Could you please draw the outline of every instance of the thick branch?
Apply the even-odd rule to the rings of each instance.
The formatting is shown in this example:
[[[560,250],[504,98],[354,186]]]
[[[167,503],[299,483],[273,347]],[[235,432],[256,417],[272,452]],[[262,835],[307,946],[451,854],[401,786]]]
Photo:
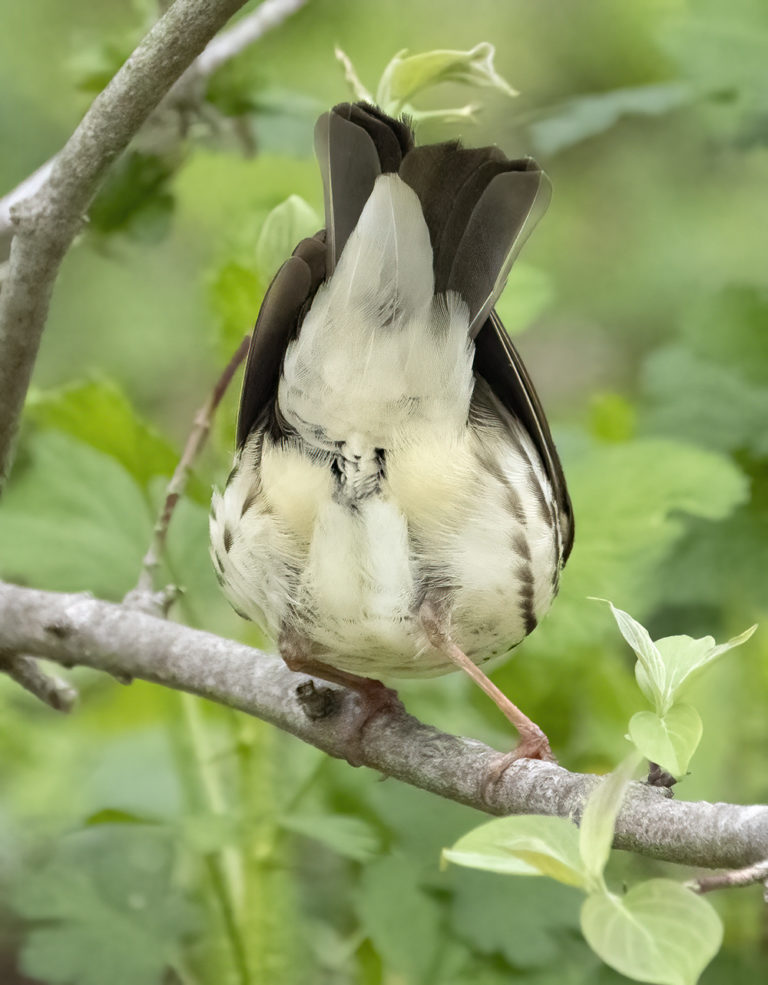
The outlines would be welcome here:
[[[117,605],[83,596],[44,592],[0,583],[0,649],[43,656],[66,666],[79,664],[122,676],[134,677],[193,693],[263,719],[336,757],[345,757],[344,736],[357,713],[356,698],[345,692],[341,701],[328,703],[331,715],[309,719],[297,694],[298,678],[281,661],[246,646]],[[483,798],[483,780],[502,754],[480,742],[441,733],[404,714],[373,718],[363,733],[361,744],[364,765],[425,790],[493,814],[546,814],[578,819],[585,798],[598,778],[569,772],[554,764],[522,760],[506,771],[486,802]],[[615,846],[669,861],[707,867],[741,868],[768,858],[768,806],[743,806],[673,801],[655,788],[634,783],[618,818]]]
[[[177,0],[153,28],[92,105],[68,142],[55,158],[48,178],[32,197],[16,207],[14,218],[18,227],[12,243],[8,270],[0,297],[0,487],[8,472],[17,426],[46,319],[53,285],[63,256],[82,225],[88,207],[112,161],[120,154],[167,92],[244,0]]]

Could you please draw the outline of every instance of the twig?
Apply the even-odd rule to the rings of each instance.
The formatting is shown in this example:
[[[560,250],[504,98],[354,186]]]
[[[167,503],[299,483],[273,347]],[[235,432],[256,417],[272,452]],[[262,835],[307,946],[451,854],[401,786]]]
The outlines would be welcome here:
[[[171,91],[185,92],[195,84],[208,78],[225,63],[238,55],[306,4],[309,0],[266,0],[258,8],[212,39],[202,52],[174,84]],[[0,259],[7,258],[14,229],[12,210],[20,202],[38,192],[50,176],[55,162],[55,155],[10,191],[0,198]]]
[[[207,400],[196,413],[193,426],[180,459],[166,488],[164,504],[153,531],[153,539],[143,559],[140,577],[135,591],[141,595],[152,594],[154,587],[154,575],[164,552],[168,529],[175,508],[186,488],[192,466],[208,438],[214,414],[236,371],[247,355],[251,336],[246,335],[219,378]],[[160,603],[161,610],[166,609],[172,598],[165,597],[165,604]]]
[[[257,9],[212,40],[193,65],[192,70],[204,77],[208,77],[225,63],[235,57],[270,31],[278,26],[304,6],[309,0],[264,0]]]
[[[11,212],[16,231],[12,241],[9,266],[0,297],[0,490],[9,471],[18,423],[47,316],[52,290],[60,265],[108,169],[164,97],[244,0],[177,0],[151,30],[92,105],[68,142],[54,159],[49,177],[32,197],[17,204]],[[276,0],[272,0],[270,25],[275,23]],[[294,10],[296,0],[284,0]]]
[[[66,666],[78,664],[111,673],[120,673],[198,695],[262,719],[339,758],[347,758],[346,736],[353,733],[352,722],[360,722],[357,697],[346,691],[327,716],[311,720],[302,709],[296,686],[308,679],[290,672],[281,660],[233,641],[83,595],[64,595],[0,583],[0,649],[42,656]],[[509,767],[485,799],[483,779],[503,755],[480,742],[438,732],[404,713],[374,716],[361,733],[359,752],[366,766],[417,787],[492,814],[545,814],[577,819],[597,777],[569,772],[555,764],[522,760]],[[669,799],[663,792],[640,783],[633,784],[618,818],[614,846],[660,859],[708,868],[744,868],[768,857],[768,806],[695,803]]]
[[[362,83],[351,60],[344,50],[337,45],[334,49],[334,55],[343,68],[344,72],[345,80],[350,87],[355,99],[363,100],[369,103],[375,103],[375,99],[373,96]]]
[[[34,658],[6,651],[0,653],[0,672],[4,672],[26,690],[52,709],[63,712],[69,712],[77,700],[77,690],[66,681],[55,675],[43,672]]]
[[[741,868],[713,875],[699,877],[687,882],[686,886],[696,892],[702,894],[725,888],[739,888],[759,883],[763,883],[766,890],[766,897],[768,901],[768,858],[755,864]]]

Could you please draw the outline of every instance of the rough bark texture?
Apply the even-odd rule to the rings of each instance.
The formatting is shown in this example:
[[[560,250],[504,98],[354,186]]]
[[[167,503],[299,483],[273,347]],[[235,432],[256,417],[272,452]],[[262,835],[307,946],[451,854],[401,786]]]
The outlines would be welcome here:
[[[135,677],[204,697],[260,718],[337,757],[346,758],[345,734],[357,711],[356,698],[345,692],[330,715],[314,720],[307,715],[296,688],[306,679],[289,671],[279,659],[243,645],[88,596],[51,593],[0,583],[0,651],[31,653],[66,666],[83,665],[124,678]],[[490,793],[483,793],[484,779],[502,754],[480,742],[442,733],[403,713],[371,719],[356,750],[366,766],[420,788],[493,814],[545,814],[578,819],[586,796],[597,781],[597,777],[573,773],[553,764],[523,760],[509,768]],[[614,846],[664,860],[705,867],[741,868],[768,858],[768,807],[685,802],[671,799],[658,789],[633,783],[618,818]]]

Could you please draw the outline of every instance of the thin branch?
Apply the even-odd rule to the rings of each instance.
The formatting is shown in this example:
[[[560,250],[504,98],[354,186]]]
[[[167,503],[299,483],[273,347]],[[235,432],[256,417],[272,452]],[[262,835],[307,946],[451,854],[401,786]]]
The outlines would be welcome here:
[[[191,468],[206,442],[210,432],[213,416],[235,373],[247,355],[251,336],[246,335],[219,378],[207,400],[196,413],[193,426],[180,459],[168,484],[163,507],[153,530],[153,539],[143,559],[141,574],[135,591],[144,596],[153,592],[155,572],[164,553],[168,529],[175,508],[186,488]]]
[[[67,713],[73,708],[78,696],[76,689],[60,677],[42,671],[37,661],[31,657],[7,651],[0,651],[0,672],[4,672],[22,687],[52,709]]]
[[[241,6],[245,0],[176,0],[96,99],[68,142],[54,159],[48,178],[32,197],[20,202],[11,210],[16,231],[11,244],[10,261],[0,294],[0,490],[9,471],[18,424],[47,316],[52,290],[62,259],[82,225],[85,214],[108,169],[180,77],[201,54],[212,37]],[[269,16],[262,14],[264,30],[276,23],[279,0],[269,0]],[[289,13],[296,8],[296,0],[282,0]]]
[[[270,31],[277,27],[306,4],[309,0],[265,0],[257,9],[212,40],[193,66],[193,70],[203,77],[208,77],[224,64],[239,54]]]
[[[307,679],[288,670],[281,660],[244,645],[88,596],[52,593],[0,583],[0,649],[42,656],[66,666],[83,665],[109,673],[138,678],[198,695],[263,719],[338,758],[346,758],[345,736],[359,717],[357,698],[347,691],[328,703],[324,714],[307,716],[296,687]],[[543,814],[579,819],[585,798],[597,782],[597,777],[571,773],[555,764],[522,760],[510,766],[484,798],[484,779],[503,754],[477,741],[438,732],[403,712],[373,717],[365,728],[358,749],[364,765],[422,789],[493,814]],[[657,789],[634,783],[616,822],[615,846],[660,859],[709,868],[743,868],[768,858],[768,807],[674,801]]]
[[[766,890],[766,896],[768,900],[768,858],[755,864],[742,868],[708,876],[703,876],[686,882],[687,887],[698,893],[702,894],[725,888],[739,888],[763,882]]]
[[[190,66],[172,86],[172,91],[184,92],[210,77],[217,69],[241,53],[306,4],[309,0],[265,0],[256,10],[241,19],[233,26],[214,37]],[[7,258],[15,226],[12,216],[14,207],[37,192],[50,177],[56,157],[54,156],[10,191],[0,198],[0,259]]]

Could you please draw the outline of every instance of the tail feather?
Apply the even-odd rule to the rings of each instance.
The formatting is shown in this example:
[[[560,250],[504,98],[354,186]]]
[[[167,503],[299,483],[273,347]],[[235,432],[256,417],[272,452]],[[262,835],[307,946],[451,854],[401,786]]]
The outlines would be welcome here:
[[[319,118],[315,128],[315,148],[323,180],[327,237],[326,266],[327,276],[331,275],[373,189],[376,178],[382,173],[397,172],[404,156],[413,145],[412,131],[405,123],[388,118],[377,109],[367,104],[340,104]]]

